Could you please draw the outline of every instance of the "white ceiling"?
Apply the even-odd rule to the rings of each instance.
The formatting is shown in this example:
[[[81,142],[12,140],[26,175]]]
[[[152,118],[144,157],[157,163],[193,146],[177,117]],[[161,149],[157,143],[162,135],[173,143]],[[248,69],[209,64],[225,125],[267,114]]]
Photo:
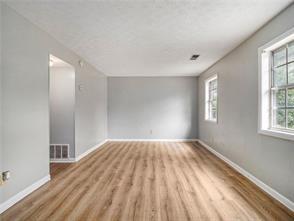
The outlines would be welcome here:
[[[74,51],[105,74],[109,76],[182,76],[197,75],[201,73],[247,38],[279,12],[294,0],[205,0],[183,1],[115,1],[35,1],[25,0],[27,1],[7,1],[8,5],[50,34],[66,46]],[[201,54],[196,61],[189,61],[192,54]]]

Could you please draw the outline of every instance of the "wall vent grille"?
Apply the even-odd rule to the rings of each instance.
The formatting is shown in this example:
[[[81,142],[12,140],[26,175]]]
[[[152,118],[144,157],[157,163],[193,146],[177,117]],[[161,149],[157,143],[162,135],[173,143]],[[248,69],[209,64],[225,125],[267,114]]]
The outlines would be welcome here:
[[[69,157],[69,144],[50,144],[50,158],[51,160],[58,159],[68,159]]]

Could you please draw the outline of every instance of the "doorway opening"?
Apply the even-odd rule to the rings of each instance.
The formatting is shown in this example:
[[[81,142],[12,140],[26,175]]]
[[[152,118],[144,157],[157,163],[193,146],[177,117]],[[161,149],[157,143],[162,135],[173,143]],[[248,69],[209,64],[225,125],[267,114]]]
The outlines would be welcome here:
[[[50,158],[50,172],[53,177],[60,172],[59,169],[67,166],[60,164],[74,162],[75,154],[75,68],[71,65],[56,56],[50,55],[49,58],[49,92],[50,126],[50,144],[49,148]]]

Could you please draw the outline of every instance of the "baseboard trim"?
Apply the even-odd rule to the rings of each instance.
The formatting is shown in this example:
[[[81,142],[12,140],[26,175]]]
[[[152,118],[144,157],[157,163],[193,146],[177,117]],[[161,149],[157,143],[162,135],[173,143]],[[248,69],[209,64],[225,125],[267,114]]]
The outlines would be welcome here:
[[[194,142],[199,140],[197,139],[108,139],[108,141],[117,142]]]
[[[2,213],[21,200],[31,193],[36,190],[49,181],[51,180],[50,175],[48,175],[34,183],[23,190],[10,198],[6,201],[1,204],[0,205],[0,214]]]
[[[247,171],[226,157],[215,150],[204,142],[200,140],[198,140],[199,143],[208,150],[212,153],[219,158],[224,161],[240,173],[247,178],[264,191],[277,200],[292,211],[294,212],[294,202],[293,202],[263,182]]]
[[[72,163],[76,162],[76,159],[74,158],[69,158],[67,159],[50,159],[50,163]]]
[[[108,140],[106,138],[105,140],[94,146],[83,153],[77,157],[75,158],[75,162],[78,162],[79,161],[86,156],[100,147],[105,144]]]

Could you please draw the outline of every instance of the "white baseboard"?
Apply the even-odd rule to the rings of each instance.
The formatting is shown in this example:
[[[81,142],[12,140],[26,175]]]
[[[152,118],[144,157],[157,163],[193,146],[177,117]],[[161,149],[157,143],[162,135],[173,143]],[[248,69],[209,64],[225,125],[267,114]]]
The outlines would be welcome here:
[[[194,142],[199,140],[197,139],[108,139],[108,141],[119,142],[133,142],[131,141],[136,142]]]
[[[255,184],[260,188],[277,200],[288,208],[292,211],[294,211],[294,202],[293,202],[266,184],[238,165],[230,160],[226,157],[219,153],[211,147],[207,145],[207,144],[200,140],[198,140],[199,143],[216,156],[224,161],[236,170]]]
[[[75,162],[77,162],[86,156],[100,147],[105,144],[108,140],[107,139],[105,140],[89,149],[77,157],[75,158]]]
[[[69,158],[67,159],[50,159],[50,163],[72,163],[76,162],[76,159],[74,158]]]
[[[48,175],[43,178],[39,180],[23,190],[12,197],[10,198],[6,201],[1,204],[0,205],[0,214],[2,213],[15,204],[40,187],[49,181],[51,180],[50,175]]]

